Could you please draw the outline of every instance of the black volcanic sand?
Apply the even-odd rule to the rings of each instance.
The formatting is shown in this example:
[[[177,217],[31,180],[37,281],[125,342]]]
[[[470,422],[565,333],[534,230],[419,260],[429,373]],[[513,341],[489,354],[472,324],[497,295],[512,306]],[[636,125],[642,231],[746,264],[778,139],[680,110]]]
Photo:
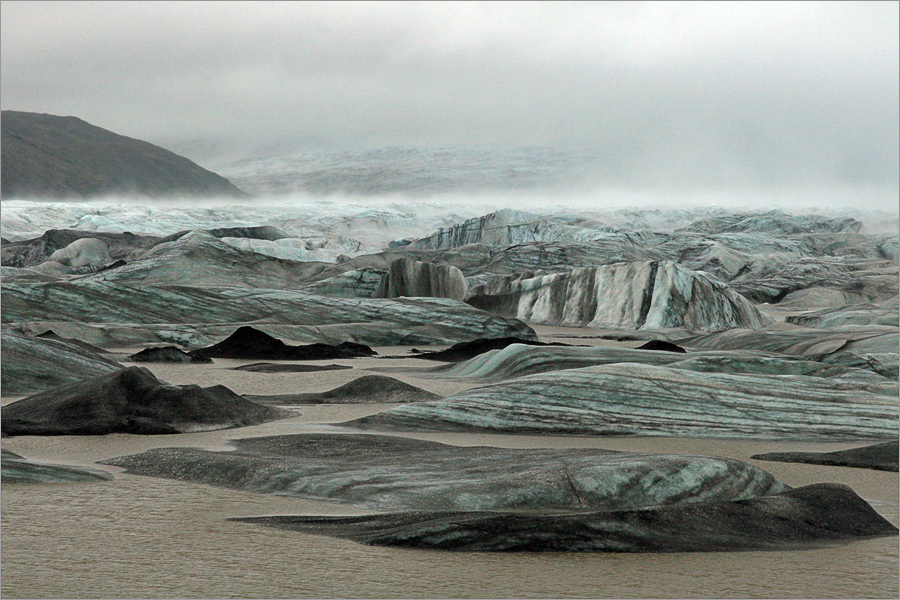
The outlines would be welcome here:
[[[92,378],[34,395],[2,407],[2,434],[7,435],[98,435],[113,433],[150,434],[165,434],[253,425],[296,415],[291,411],[263,406],[245,399],[222,385],[203,388],[196,385],[173,386],[160,381],[144,367],[130,367],[106,375]]]
[[[326,517],[284,516],[235,518],[231,520],[353,540],[364,544],[413,548],[482,552],[489,551],[520,551],[537,552],[560,551],[678,552],[795,549],[864,538],[897,535],[898,530],[848,487],[840,484],[815,484],[776,495],[759,497],[746,500],[661,506],[637,510],[617,510],[594,512],[539,514],[484,512],[406,512],[354,517]]]
[[[516,337],[505,337],[503,338],[480,338],[467,342],[458,343],[442,351],[428,352],[419,352],[413,357],[429,360],[452,362],[459,362],[470,359],[491,350],[499,350],[513,344],[521,344],[537,346],[569,346],[571,345],[558,342],[551,342],[547,343],[534,340],[526,340]]]
[[[443,398],[438,395],[390,377],[379,375],[366,375],[326,392],[268,396],[244,395],[247,399],[265,404],[287,405],[296,404],[339,404],[362,403],[402,403],[435,400]]]
[[[280,340],[249,326],[242,326],[226,339],[212,346],[191,351],[190,355],[214,358],[245,359],[250,360],[316,360],[363,357],[373,356],[378,354],[368,346],[349,342],[333,345],[319,343],[291,347]]]
[[[353,369],[351,366],[339,365],[335,364],[329,365],[305,365],[285,364],[267,363],[263,362],[233,367],[232,370],[267,373],[298,372],[312,372]]]
[[[824,453],[810,452],[778,452],[753,455],[751,458],[760,460],[849,467],[898,472],[898,453],[900,453],[900,443],[893,441],[863,447]]]
[[[685,349],[678,345],[664,340],[651,340],[635,349],[644,350],[665,351],[679,353],[686,353]]]
[[[180,363],[209,364],[213,362],[211,358],[203,356],[189,354],[172,345],[167,347],[147,348],[137,353],[128,356],[128,359],[134,362],[155,362]]]

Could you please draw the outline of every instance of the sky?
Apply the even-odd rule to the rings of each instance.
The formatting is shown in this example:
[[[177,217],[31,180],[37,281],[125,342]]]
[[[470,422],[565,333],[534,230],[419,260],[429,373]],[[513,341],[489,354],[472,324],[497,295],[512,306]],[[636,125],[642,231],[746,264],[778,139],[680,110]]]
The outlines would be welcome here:
[[[897,197],[900,162],[900,54],[898,2],[361,2],[1,2],[0,7],[0,103],[3,109],[76,116],[103,128],[170,147],[189,142],[251,154],[303,148],[334,149],[386,146],[471,146],[505,148],[532,146],[592,150],[613,166],[617,186],[873,188]]]

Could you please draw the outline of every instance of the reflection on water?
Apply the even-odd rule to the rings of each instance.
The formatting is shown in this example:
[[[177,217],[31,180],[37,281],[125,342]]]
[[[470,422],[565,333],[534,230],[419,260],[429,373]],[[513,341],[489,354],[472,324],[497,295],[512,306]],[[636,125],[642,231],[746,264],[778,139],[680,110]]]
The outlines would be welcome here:
[[[225,517],[267,514],[347,514],[348,508],[299,500],[250,494],[185,483],[119,475],[114,483],[5,486],[2,499],[2,597],[215,597],[270,598],[293,597],[619,597],[897,597],[897,539],[887,538],[810,551],[691,554],[471,554],[369,547],[346,541],[226,521]]]
[[[348,514],[348,508],[299,500],[243,493],[192,484],[121,475],[113,483],[5,486],[2,499],[3,560],[2,597],[260,597],[541,597],[897,597],[897,539],[887,538],[810,551],[691,554],[470,554],[368,547],[351,542],[225,521],[225,517],[267,514]]]
[[[350,507],[128,475],[110,466],[101,467],[117,473],[113,482],[2,486],[2,597],[123,597],[314,598],[429,597],[523,598],[602,597],[629,598],[695,597],[740,598],[898,597],[898,538],[884,538],[806,551],[771,552],[639,554],[512,554],[458,553],[370,547],[347,541],[227,521],[226,517],[287,514],[365,514]],[[697,454],[733,457],[759,466],[793,487],[819,482],[846,483],[893,523],[898,524],[898,478],[897,473],[750,460],[753,453],[796,449],[823,451],[852,447],[856,444],[812,444],[724,440],[526,436],[451,433],[403,435],[455,444],[515,447],[594,447],[625,451]],[[140,452],[156,446],[189,446],[225,449],[230,438],[329,430],[327,425],[385,409],[385,405],[302,406],[298,418],[243,429],[172,436],[30,437],[4,438],[3,447],[38,461],[88,465],[97,460]],[[297,388],[298,379],[279,378],[273,389],[253,393],[289,393],[329,389],[365,373],[355,370],[326,372],[325,379]],[[217,380],[219,374],[195,370],[173,377],[179,370],[167,367],[170,382]],[[410,383],[436,391],[441,382],[405,377]]]
[[[226,521],[226,517],[287,514],[365,514],[346,506],[241,492],[117,473],[115,480],[98,484],[4,485],[2,496],[2,597],[239,597],[244,598],[319,597],[619,597],[898,597],[898,538],[885,538],[808,551],[689,554],[470,554],[369,547],[347,541]],[[896,525],[897,521],[897,474],[854,469],[757,462],[794,486],[822,480],[848,483]],[[525,436],[474,436],[470,443],[505,441],[507,446],[528,447],[535,441],[554,446],[640,446],[653,451],[665,450],[666,439],[605,440],[529,438]],[[673,440],[670,450],[708,454],[732,445],[733,455],[757,451],[763,443],[747,444],[719,441]],[[108,455],[128,454],[148,445],[146,437],[106,436]],[[12,438],[7,443],[50,456],[54,438]],[[197,434],[224,440],[233,431]]]

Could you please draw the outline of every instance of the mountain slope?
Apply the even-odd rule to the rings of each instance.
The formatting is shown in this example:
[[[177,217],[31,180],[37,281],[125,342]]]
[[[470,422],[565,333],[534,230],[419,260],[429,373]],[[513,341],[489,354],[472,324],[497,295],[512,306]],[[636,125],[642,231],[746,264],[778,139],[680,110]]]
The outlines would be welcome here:
[[[119,135],[92,125],[78,118],[16,111],[2,111],[2,198],[18,197],[81,198],[111,194],[124,194],[153,197],[188,196],[222,196],[239,197],[245,194],[223,177],[206,170],[185,158],[149,143]]]

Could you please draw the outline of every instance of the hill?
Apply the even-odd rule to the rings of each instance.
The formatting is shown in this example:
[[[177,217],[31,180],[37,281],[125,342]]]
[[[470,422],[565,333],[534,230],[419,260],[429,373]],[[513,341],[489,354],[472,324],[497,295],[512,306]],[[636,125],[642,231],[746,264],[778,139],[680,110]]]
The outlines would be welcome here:
[[[149,143],[120,135],[92,125],[78,118],[16,111],[2,111],[2,197],[86,198],[111,194],[125,194],[149,197],[208,196],[240,197],[246,195],[225,178],[201,167],[188,159]]]

